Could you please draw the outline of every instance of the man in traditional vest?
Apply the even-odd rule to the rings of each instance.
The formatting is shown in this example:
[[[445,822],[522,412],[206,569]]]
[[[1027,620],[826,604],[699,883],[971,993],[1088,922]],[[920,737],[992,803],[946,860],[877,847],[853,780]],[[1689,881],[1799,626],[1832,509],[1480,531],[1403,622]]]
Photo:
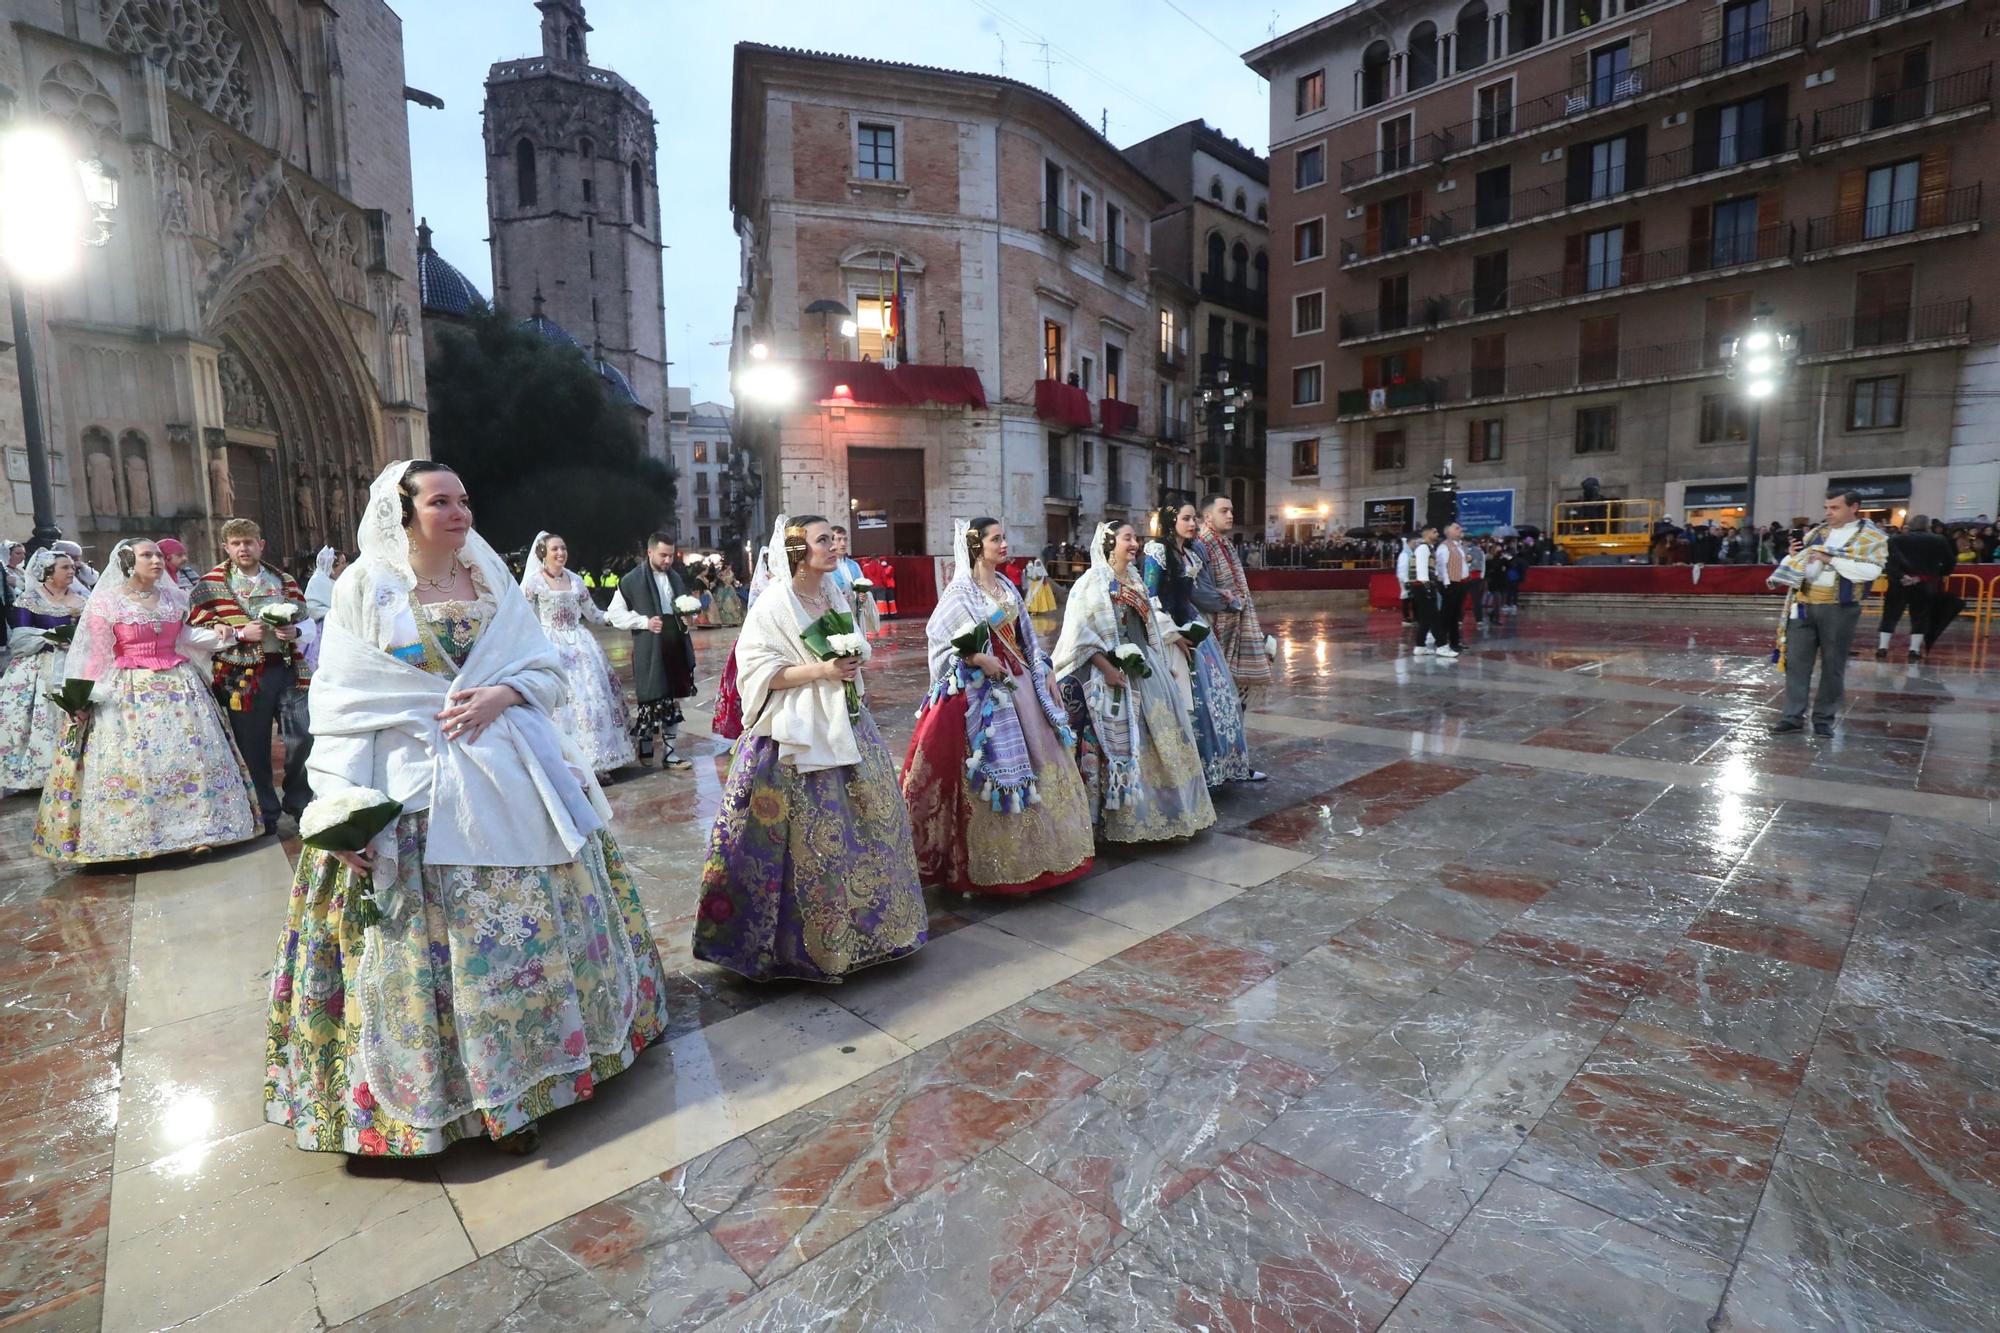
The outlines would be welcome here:
[[[609,625],[632,632],[632,654],[637,715],[632,731],[642,766],[652,761],[655,732],[661,736],[662,767],[683,770],[692,766],[676,754],[675,743],[682,718],[679,700],[694,697],[694,650],[687,624],[675,604],[687,591],[676,557],[676,540],[662,532],[648,538],[646,559],[621,579],[605,616]]]
[[[316,632],[300,588],[290,575],[263,560],[266,545],[257,522],[235,517],[222,525],[220,535],[228,557],[197,581],[190,595],[190,625],[202,626],[226,625],[237,629],[236,642],[214,653],[212,686],[227,714],[234,737],[256,787],[265,834],[275,834],[280,813],[298,816],[312,799],[306,769],[312,742],[297,705],[293,705],[292,726],[286,727],[283,714],[295,691],[307,688],[310,676],[305,650]],[[260,617],[266,606],[288,602],[297,611],[297,623],[283,627],[266,624]],[[277,788],[272,762],[274,724],[285,737],[285,759],[281,793]]]
[[[1860,494],[1851,490],[1830,491],[1825,502],[1825,521],[1791,544],[1791,552],[1774,573],[1772,581],[1791,583],[1780,633],[1779,657],[1787,680],[1784,710],[1781,720],[1769,729],[1772,735],[1803,732],[1810,699],[1814,736],[1830,738],[1844,691],[1845,670],[1864,600],[1888,561],[1888,541],[1881,529],[1860,514]],[[1815,662],[1820,668],[1817,698],[1811,698]]]
[[[1445,632],[1436,655],[1453,659],[1462,652],[1462,631],[1466,601],[1470,591],[1471,561],[1464,540],[1462,526],[1455,521],[1446,526],[1443,539],[1436,551],[1437,569],[1441,572],[1444,583],[1440,593],[1439,627]]]
[[[1271,679],[1271,662],[1244,569],[1229,537],[1234,521],[1232,500],[1227,495],[1211,494],[1201,503],[1202,527],[1195,544],[1202,565],[1191,593],[1196,606],[1211,620],[1222,655],[1230,669],[1245,710],[1255,705],[1254,697]]]

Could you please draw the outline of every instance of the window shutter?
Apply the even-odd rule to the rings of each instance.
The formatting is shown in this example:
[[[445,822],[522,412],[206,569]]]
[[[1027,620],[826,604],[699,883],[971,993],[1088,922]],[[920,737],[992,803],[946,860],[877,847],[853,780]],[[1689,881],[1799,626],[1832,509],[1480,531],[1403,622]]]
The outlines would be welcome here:
[[[1721,107],[1706,106],[1696,109],[1693,118],[1693,140],[1694,170],[1698,173],[1714,170],[1719,161]]]
[[[1688,270],[1692,272],[1705,270],[1711,266],[1712,252],[1712,210],[1710,205],[1699,205],[1690,209]]]
[[[1642,226],[1640,221],[1635,220],[1625,224],[1622,242],[1622,265],[1621,282],[1627,285],[1643,281]]]
[[[1403,354],[1405,369],[1405,377],[1407,381],[1414,382],[1422,379],[1422,348],[1415,348]]]
[[[1779,151],[1788,146],[1784,137],[1784,127],[1788,112],[1788,84],[1780,83],[1767,90],[1763,95],[1766,132],[1774,151]]]
[[[1767,190],[1757,195],[1757,221],[1758,233],[1755,243],[1754,256],[1758,259],[1776,258],[1781,252],[1781,242],[1778,234],[1784,223],[1781,190]],[[1786,244],[1782,249],[1790,248]]]
[[[1699,17],[1699,39],[1704,44],[1717,41],[1721,37],[1722,19],[1721,5],[1714,3],[1704,5]]]
[[[1642,188],[1646,183],[1646,126],[1640,125],[1627,132],[1625,136],[1627,143],[1627,159],[1626,182],[1628,190]]]
[[[1362,386],[1364,390],[1372,390],[1382,386],[1381,361],[1380,356],[1364,356],[1362,360],[1363,382]]]
[[[1584,275],[1586,236],[1582,232],[1565,237],[1564,264],[1561,289],[1564,296],[1572,296],[1582,292],[1584,285]]]
[[[1651,33],[1648,31],[1635,34],[1629,39],[1629,62],[1632,69],[1637,70],[1650,61]]]
[[[1918,227],[1932,227],[1941,225],[1945,219],[1946,196],[1950,188],[1950,149],[1947,144],[1927,149],[1921,159],[1919,174],[1919,200],[1917,222]]]
[[[1854,168],[1842,172],[1839,179],[1837,212],[1835,222],[1836,243],[1843,244],[1852,243],[1861,239],[1864,228],[1867,181],[1867,168]]]
[[[1369,203],[1364,208],[1364,238],[1363,255],[1371,257],[1381,253],[1381,221],[1379,204]]]
[[[1407,206],[1407,226],[1409,237],[1414,240],[1428,233],[1428,223],[1424,210],[1424,192],[1420,189],[1411,192],[1406,196]]]
[[[1581,88],[1589,82],[1589,57],[1587,53],[1579,51],[1572,56],[1570,64],[1569,85],[1571,89]]]
[[[1574,205],[1588,199],[1590,192],[1591,164],[1591,146],[1587,144],[1574,144],[1566,151],[1567,171],[1567,204]]]

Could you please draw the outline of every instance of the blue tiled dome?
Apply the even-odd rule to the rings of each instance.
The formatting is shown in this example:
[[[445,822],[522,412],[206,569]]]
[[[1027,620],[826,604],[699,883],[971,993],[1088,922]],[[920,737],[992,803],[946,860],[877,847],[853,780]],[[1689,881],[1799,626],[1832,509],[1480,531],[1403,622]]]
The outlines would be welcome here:
[[[636,404],[639,400],[627,377],[616,367],[607,361],[599,359],[594,364],[600,376],[604,379],[614,398],[624,402]]]
[[[528,319],[521,321],[520,327],[535,332],[550,342],[569,347],[580,353],[584,350],[581,343],[565,329],[545,315],[538,313]]]
[[[431,230],[425,222],[420,225],[418,235],[418,274],[421,308],[424,314],[463,317],[486,305],[485,298],[463,274],[434,251],[431,244]]]

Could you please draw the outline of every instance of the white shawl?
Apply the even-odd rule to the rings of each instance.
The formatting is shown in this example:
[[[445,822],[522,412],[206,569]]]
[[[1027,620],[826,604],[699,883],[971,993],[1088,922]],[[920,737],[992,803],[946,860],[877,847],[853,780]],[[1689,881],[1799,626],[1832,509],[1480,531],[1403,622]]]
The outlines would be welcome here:
[[[750,606],[735,650],[745,735],[766,736],[778,743],[780,760],[805,773],[859,764],[860,752],[840,680],[824,680],[790,688],[773,689],[777,673],[787,666],[809,666],[820,660],[805,646],[800,633],[813,623],[787,580],[775,578]],[[849,602],[829,575],[822,584],[833,610],[850,611]],[[864,640],[863,662],[872,654]]]
[[[321,657],[309,696],[314,745],[308,768],[316,796],[357,786],[380,789],[411,811],[429,810],[431,819],[423,859],[430,865],[527,866],[566,864],[576,858],[588,837],[609,821],[610,811],[587,763],[550,720],[566,689],[559,659],[525,599],[499,593],[497,609],[456,678],[448,680],[404,662],[387,650],[416,638],[407,585],[389,566],[369,561],[352,566],[337,583]],[[512,686],[526,703],[508,709],[474,742],[444,739],[437,717],[451,692],[484,686]],[[392,891],[397,879],[394,825],[373,845],[377,892]]]

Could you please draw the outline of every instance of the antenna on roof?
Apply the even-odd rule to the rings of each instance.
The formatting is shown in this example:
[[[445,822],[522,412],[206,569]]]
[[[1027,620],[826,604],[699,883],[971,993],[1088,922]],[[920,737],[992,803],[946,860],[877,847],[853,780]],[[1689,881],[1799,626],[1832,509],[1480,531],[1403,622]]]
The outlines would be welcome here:
[[[1052,83],[1050,49],[1048,41],[1044,40],[1034,44],[1039,46],[1042,54],[1042,61],[1044,65],[1045,91],[1052,94]]]
[[[1108,107],[1101,109],[1101,115],[1100,130],[1101,136],[1108,140]]]
[[[995,35],[1000,47],[1000,77],[1007,78],[1007,68],[1006,45],[1004,34],[996,30]]]

